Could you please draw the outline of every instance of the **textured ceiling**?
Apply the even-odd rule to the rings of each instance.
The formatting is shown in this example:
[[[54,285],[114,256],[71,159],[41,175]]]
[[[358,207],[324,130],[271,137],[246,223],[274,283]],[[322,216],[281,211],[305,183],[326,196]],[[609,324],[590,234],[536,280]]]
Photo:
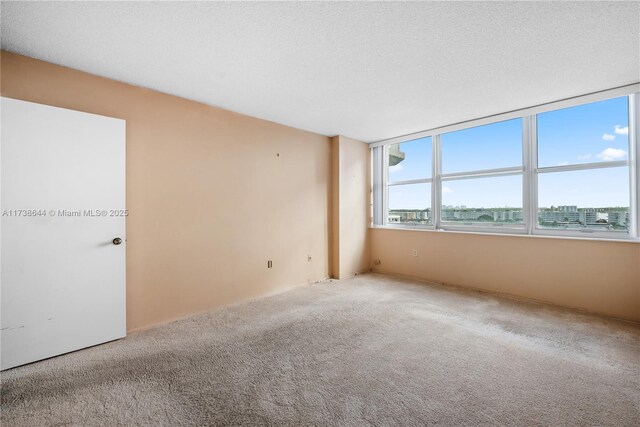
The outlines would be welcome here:
[[[25,3],[2,3],[2,47],[6,50],[325,135],[341,134],[368,142],[640,81],[640,2],[559,2],[267,3],[150,2],[140,3]]]

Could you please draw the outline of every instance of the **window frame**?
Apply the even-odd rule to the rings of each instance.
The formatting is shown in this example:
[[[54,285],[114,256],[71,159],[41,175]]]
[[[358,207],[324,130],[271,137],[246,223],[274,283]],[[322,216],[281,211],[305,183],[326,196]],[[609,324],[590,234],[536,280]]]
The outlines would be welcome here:
[[[495,222],[487,222],[471,221],[465,222],[451,221],[447,221],[440,218],[440,229],[444,230],[463,231],[478,231],[480,228],[484,232],[505,232],[517,234],[523,234],[526,230],[526,226],[524,220],[525,204],[523,192],[523,222],[510,224]],[[442,183],[458,180],[469,180],[495,177],[516,176],[521,176],[524,184],[524,166],[518,166],[520,167],[500,168],[505,170],[503,171],[496,169],[469,172],[462,176],[452,176],[457,174],[451,174],[443,175]],[[440,199],[440,205],[442,205],[442,199]]]
[[[433,155],[435,142],[433,137],[429,135],[425,135],[419,138],[411,139],[398,143],[398,145],[405,142],[410,142],[419,139],[425,139],[431,137],[431,159],[432,169],[430,178],[423,178],[398,181],[389,181],[389,147],[397,144],[387,144],[383,146],[382,157],[383,155],[383,192],[382,190],[384,200],[383,204],[384,208],[382,216],[385,227],[396,228],[407,228],[430,229],[435,229],[435,225],[433,208],[434,174],[433,176],[434,169],[433,165],[434,161]],[[430,205],[431,219],[431,224],[418,224],[396,223],[389,223],[389,208],[388,204],[389,200],[389,187],[416,184],[420,184],[427,183],[431,186],[431,201]]]
[[[639,241],[640,223],[640,147],[639,122],[640,104],[640,83],[630,85],[553,102],[523,109],[486,117],[371,143],[372,153],[379,148],[378,155],[382,154],[382,159],[372,163],[373,182],[377,183],[378,191],[374,188],[373,210],[381,213],[381,221],[374,221],[371,226],[384,228],[437,230],[480,233],[490,233],[631,241]],[[590,229],[575,230],[540,228],[538,222],[538,178],[541,174],[618,167],[629,167],[629,231],[602,231]],[[628,160],[609,161],[553,166],[538,167],[537,115],[543,113],[624,96],[629,100],[629,153]],[[522,175],[523,224],[484,223],[471,221],[465,224],[442,220],[442,183],[453,180],[473,179]],[[522,119],[522,166],[442,174],[441,135],[447,133],[500,122],[518,118]],[[390,185],[403,185],[413,183],[431,183],[431,225],[388,223],[388,189]],[[432,137],[431,163],[432,169],[430,178],[389,183],[388,177],[388,146],[426,137]]]
[[[459,180],[467,180],[508,176],[521,176],[524,187],[525,162],[526,140],[524,128],[524,118],[515,117],[505,120],[497,120],[480,126],[486,126],[493,124],[511,120],[520,119],[522,124],[521,146],[522,154],[521,165],[517,166],[467,171],[446,173],[446,174],[441,173],[442,168],[441,135],[450,132],[445,132],[438,135],[438,161],[440,176],[440,197],[438,203],[442,212],[442,183],[445,182]],[[522,195],[523,223],[507,225],[503,223],[470,221],[465,223],[454,221],[444,221],[440,215],[439,221],[440,229],[458,231],[477,231],[480,229],[486,232],[506,232],[520,234],[526,229],[524,221],[525,200],[523,191]],[[471,126],[464,129],[471,129],[479,126]]]

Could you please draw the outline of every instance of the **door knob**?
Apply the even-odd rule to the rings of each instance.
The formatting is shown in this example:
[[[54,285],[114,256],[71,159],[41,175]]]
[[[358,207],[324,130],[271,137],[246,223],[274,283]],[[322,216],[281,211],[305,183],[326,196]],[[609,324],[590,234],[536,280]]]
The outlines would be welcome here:
[[[122,243],[122,239],[120,238],[114,238],[112,241],[113,244],[116,245],[120,245]]]

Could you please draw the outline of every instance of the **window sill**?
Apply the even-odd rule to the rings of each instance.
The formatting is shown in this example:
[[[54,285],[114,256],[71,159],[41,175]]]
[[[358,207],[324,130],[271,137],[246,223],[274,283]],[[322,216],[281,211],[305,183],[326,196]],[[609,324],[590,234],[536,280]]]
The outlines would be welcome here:
[[[484,235],[489,236],[516,237],[520,237],[544,239],[578,240],[589,241],[610,242],[640,244],[640,239],[632,237],[623,238],[603,237],[586,237],[570,235],[557,235],[529,234],[524,230],[507,230],[491,232],[487,231],[471,230],[458,230],[436,229],[432,226],[416,226],[412,227],[408,226],[378,226],[370,225],[369,229],[376,229],[400,231],[411,231],[435,233],[458,234]]]

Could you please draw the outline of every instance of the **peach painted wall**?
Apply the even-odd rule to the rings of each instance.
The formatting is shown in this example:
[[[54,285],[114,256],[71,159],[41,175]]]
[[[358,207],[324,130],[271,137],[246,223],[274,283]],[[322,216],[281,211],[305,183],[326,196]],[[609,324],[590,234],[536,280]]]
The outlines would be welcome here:
[[[330,170],[330,140],[326,137],[265,121],[2,51],[1,64],[1,91],[3,96],[124,119],[127,123],[127,204],[130,214],[127,221],[127,329],[134,330],[194,313],[324,279],[329,276]],[[273,269],[267,269],[267,260],[273,260]]]
[[[332,240],[333,244],[332,263],[332,277],[340,279],[349,277],[369,270],[370,258],[369,223],[371,223],[370,212],[370,149],[368,144],[342,136],[336,136],[331,139],[332,147],[332,193],[333,209]]]
[[[536,300],[629,320],[640,321],[640,244],[631,242],[591,241],[575,239],[470,234],[441,231],[391,230],[378,228],[371,230],[371,260],[379,259],[381,263],[373,268],[376,272],[401,274],[434,282],[468,287]],[[418,257],[413,257],[411,251],[418,248]]]

